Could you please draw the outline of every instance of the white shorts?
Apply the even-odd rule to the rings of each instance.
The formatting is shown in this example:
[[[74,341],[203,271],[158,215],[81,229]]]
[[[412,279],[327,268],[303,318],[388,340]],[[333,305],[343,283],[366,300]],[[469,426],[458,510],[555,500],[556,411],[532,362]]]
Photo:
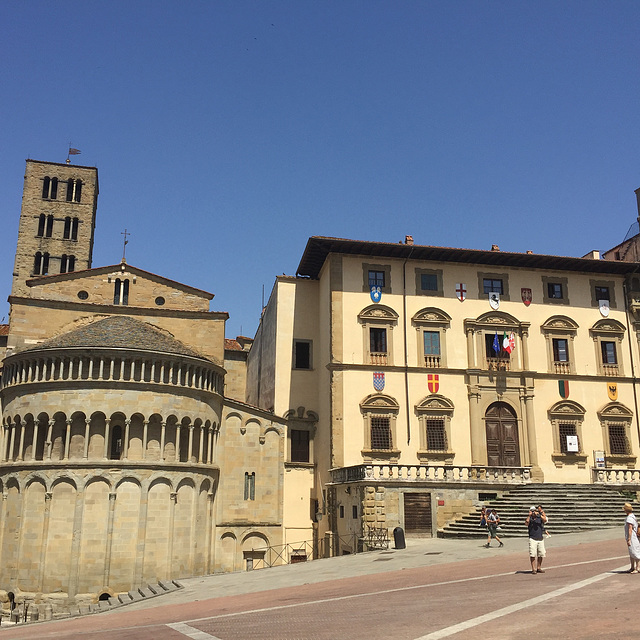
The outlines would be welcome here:
[[[539,557],[544,558],[546,554],[544,540],[536,540],[529,538],[529,554],[531,558]]]

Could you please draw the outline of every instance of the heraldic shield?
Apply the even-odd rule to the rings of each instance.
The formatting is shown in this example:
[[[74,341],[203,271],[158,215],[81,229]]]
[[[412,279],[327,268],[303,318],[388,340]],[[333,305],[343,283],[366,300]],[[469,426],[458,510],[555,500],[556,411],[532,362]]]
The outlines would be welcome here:
[[[374,286],[371,286],[370,294],[371,300],[375,303],[376,303],[380,302],[381,298],[381,288],[378,286],[372,285]]]
[[[528,306],[531,304],[532,300],[532,290],[529,288],[521,288],[521,294],[522,302],[526,305],[524,306]]]
[[[384,390],[385,384],[385,373],[381,372],[373,372],[373,386],[376,391],[381,392]]]
[[[428,374],[428,388],[431,393],[437,393],[439,389],[439,374]]]

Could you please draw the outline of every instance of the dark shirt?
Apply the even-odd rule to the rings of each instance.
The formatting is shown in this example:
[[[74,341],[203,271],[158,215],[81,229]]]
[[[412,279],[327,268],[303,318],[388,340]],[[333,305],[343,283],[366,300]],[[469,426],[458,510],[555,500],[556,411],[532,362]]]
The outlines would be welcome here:
[[[540,515],[531,515],[529,521],[528,528],[529,534],[529,538],[533,539],[538,541],[543,540],[544,529],[544,525],[542,519]]]

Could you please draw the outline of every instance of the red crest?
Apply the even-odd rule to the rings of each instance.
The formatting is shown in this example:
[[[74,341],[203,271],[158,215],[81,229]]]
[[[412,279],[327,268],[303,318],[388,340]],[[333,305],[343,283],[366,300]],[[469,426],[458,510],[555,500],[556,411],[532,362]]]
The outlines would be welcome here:
[[[521,296],[522,300],[525,305],[525,306],[529,306],[531,304],[532,300],[532,290],[529,288],[521,288]]]
[[[431,393],[437,393],[439,389],[439,374],[428,374],[428,388]]]

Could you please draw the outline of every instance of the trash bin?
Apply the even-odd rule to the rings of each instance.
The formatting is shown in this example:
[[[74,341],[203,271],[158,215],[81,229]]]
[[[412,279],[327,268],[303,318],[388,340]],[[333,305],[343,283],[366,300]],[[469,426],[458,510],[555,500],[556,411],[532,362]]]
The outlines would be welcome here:
[[[404,531],[401,527],[397,527],[393,529],[394,543],[396,549],[405,549],[406,547],[405,540]]]

